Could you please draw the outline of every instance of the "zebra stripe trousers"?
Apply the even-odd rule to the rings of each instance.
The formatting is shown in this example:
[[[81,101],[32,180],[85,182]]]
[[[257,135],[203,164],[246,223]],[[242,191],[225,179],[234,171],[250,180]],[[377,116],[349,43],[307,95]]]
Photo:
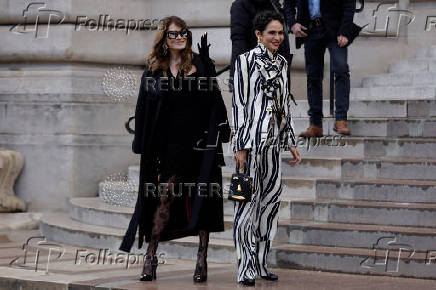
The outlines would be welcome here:
[[[281,172],[281,154],[279,146],[266,146],[261,154],[247,153],[247,164],[250,176],[253,177],[253,193],[251,202],[243,203],[235,202],[234,209],[234,230],[233,234],[238,260],[238,282],[242,281],[244,278],[255,279],[256,275],[267,276],[267,256],[273,239],[277,231],[278,213],[280,205],[280,196],[282,191]]]

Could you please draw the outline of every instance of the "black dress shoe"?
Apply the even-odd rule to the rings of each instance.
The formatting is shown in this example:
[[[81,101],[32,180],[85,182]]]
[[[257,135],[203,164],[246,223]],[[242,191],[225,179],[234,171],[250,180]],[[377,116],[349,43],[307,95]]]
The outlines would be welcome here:
[[[255,280],[253,279],[245,278],[241,281],[239,282],[246,286],[255,286]]]
[[[272,273],[268,273],[266,276],[261,276],[261,278],[267,280],[272,281],[276,281],[278,280],[278,276]]]

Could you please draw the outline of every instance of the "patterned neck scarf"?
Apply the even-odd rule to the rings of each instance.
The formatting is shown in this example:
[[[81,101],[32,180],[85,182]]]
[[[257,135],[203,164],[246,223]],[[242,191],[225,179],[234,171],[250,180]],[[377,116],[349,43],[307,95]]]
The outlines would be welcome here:
[[[255,64],[260,76],[261,80],[261,88],[263,91],[265,96],[274,100],[276,91],[280,88],[280,79],[282,75],[282,70],[285,63],[278,56],[277,52],[273,53],[264,45],[260,42],[255,49]]]

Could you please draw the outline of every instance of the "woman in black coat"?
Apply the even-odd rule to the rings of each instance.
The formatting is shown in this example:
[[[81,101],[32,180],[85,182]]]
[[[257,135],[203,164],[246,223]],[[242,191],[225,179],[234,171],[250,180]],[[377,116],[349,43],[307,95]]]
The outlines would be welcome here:
[[[163,19],[148,60],[148,66],[142,77],[135,118],[135,135],[132,147],[134,153],[141,154],[139,191],[135,210],[120,249],[129,252],[135,240],[136,231],[139,227],[138,249],[142,247],[144,238],[148,245],[140,280],[149,281],[156,278],[157,257],[156,252],[159,241],[165,241],[192,235],[199,235],[200,239],[194,281],[201,282],[207,280],[207,250],[210,232],[224,231],[221,167],[225,165],[222,153],[222,143],[229,142],[230,132],[225,105],[215,78],[216,74],[214,65],[207,53],[207,44],[200,49],[205,53],[199,55],[191,52],[192,35],[184,21],[178,17],[172,16]]]

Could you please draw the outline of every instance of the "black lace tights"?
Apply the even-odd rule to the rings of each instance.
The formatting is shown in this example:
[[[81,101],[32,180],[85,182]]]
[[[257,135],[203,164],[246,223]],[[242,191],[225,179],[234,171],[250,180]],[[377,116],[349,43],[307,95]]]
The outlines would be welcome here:
[[[168,179],[168,186],[163,189],[160,199],[160,203],[154,215],[152,232],[150,241],[147,248],[146,255],[151,257],[156,255],[156,253],[161,234],[167,224],[169,220],[170,210],[171,205],[174,200],[175,196],[172,190],[177,187],[178,178],[174,175]],[[197,256],[197,263],[202,267],[206,262],[207,256],[207,252],[209,241],[209,231],[199,230],[199,246]]]
[[[175,197],[171,190],[177,186],[175,184],[177,180],[175,174],[168,179],[168,183],[166,187],[162,191],[160,198],[160,203],[154,215],[152,232],[151,235],[151,239],[147,249],[146,256],[152,256],[156,255],[156,253],[161,234],[168,222],[169,221],[170,207]]]
[[[199,246],[197,256],[197,264],[202,267],[204,267],[205,264],[207,259],[207,252],[209,240],[209,233],[208,231],[200,230],[199,233]]]

